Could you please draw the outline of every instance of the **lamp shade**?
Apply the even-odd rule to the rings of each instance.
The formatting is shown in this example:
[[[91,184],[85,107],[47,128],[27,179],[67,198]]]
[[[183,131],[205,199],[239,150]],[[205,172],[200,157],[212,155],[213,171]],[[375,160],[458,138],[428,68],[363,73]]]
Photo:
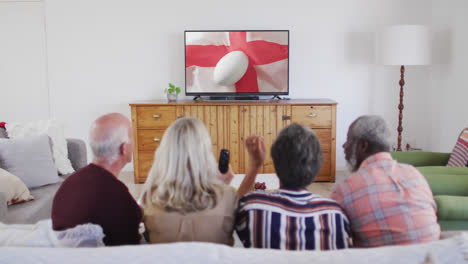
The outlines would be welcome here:
[[[377,51],[379,63],[385,65],[427,65],[431,63],[431,33],[429,27],[422,25],[398,25],[385,28],[378,36]]]

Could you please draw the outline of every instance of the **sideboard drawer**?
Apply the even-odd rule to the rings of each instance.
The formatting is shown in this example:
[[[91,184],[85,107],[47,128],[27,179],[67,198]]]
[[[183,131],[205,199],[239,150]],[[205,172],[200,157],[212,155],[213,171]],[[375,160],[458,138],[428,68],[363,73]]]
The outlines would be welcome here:
[[[172,123],[176,120],[176,111],[175,107],[171,106],[143,106],[145,107],[139,106],[141,107],[137,107],[137,117],[138,115],[137,125],[139,128],[162,129],[166,129]]]
[[[138,146],[138,150],[143,151],[149,151],[154,152],[158,146],[159,146],[163,136],[165,130],[149,130],[147,129],[145,130],[141,129],[143,130],[138,130],[138,140],[137,138]]]
[[[310,127],[332,127],[332,112],[331,106],[292,106],[292,122],[296,122]]]

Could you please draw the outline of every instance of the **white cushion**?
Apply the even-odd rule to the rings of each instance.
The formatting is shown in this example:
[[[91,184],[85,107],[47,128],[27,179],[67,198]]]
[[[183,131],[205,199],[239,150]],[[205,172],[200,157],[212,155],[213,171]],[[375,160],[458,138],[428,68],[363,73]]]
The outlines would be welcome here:
[[[0,223],[0,247],[100,247],[104,246],[103,240],[104,236],[102,227],[98,225],[89,223],[80,225],[63,231],[54,231],[52,228],[52,223],[51,219],[46,219],[30,225],[23,224],[11,225]]]
[[[27,138],[32,136],[36,136],[42,134],[47,134],[52,141],[53,146],[53,155],[56,167],[59,173],[63,175],[75,172],[68,157],[68,151],[67,144],[66,140],[64,136],[63,128],[57,121],[53,120],[41,120],[33,122],[25,123],[16,123],[12,122],[6,124],[6,128],[9,138],[13,139],[18,138]]]
[[[48,136],[46,135],[42,135],[29,138],[13,139],[0,139],[0,167],[20,178],[28,188],[32,188],[55,183],[62,181],[62,180],[57,174],[57,170],[54,164]]]
[[[35,198],[30,194],[29,190],[23,182],[19,178],[5,170],[0,168],[0,192],[4,193],[6,197],[7,203],[9,205],[29,201]]]

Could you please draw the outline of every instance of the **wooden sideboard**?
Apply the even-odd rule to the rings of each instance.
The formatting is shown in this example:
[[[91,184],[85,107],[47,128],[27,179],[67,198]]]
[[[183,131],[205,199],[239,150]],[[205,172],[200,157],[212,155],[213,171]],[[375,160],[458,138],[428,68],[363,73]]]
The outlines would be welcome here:
[[[220,149],[230,149],[231,158],[230,163],[235,173],[245,173],[248,162],[248,155],[243,142],[245,138],[251,135],[262,135],[264,139],[268,154],[260,173],[275,173],[269,150],[279,131],[286,126],[294,122],[305,125],[313,129],[321,141],[323,153],[323,164],[316,181],[335,181],[336,121],[336,102],[328,99],[313,99],[309,100],[280,100],[247,102],[237,101],[204,101],[182,100],[175,102],[168,102],[164,100],[144,101],[131,103],[132,122],[134,135],[134,170],[135,184],[144,182],[152,165],[154,153],[160,142],[166,128],[178,118],[185,116],[197,117],[204,122],[211,136],[213,152],[218,160]]]

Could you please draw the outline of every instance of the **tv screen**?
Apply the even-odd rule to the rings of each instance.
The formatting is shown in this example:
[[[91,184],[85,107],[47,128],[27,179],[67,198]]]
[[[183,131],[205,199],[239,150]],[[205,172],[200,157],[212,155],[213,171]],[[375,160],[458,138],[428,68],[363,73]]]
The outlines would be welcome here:
[[[204,31],[186,30],[185,35],[185,87],[186,95],[287,95],[289,91],[289,30],[234,30]]]

